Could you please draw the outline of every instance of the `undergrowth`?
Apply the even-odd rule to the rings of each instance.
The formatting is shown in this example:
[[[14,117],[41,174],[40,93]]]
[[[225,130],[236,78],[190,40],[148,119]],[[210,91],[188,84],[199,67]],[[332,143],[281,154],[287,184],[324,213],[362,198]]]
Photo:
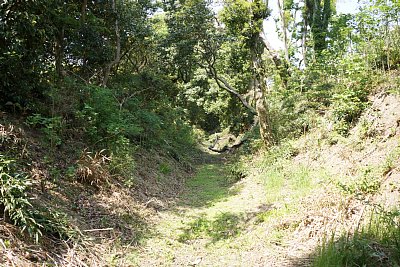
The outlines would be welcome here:
[[[79,231],[75,229],[70,225],[68,217],[61,212],[52,210],[48,207],[33,206],[28,195],[28,189],[32,186],[32,182],[25,173],[19,171],[14,160],[7,159],[2,155],[0,155],[0,213],[5,221],[19,226],[22,232],[26,232],[33,238],[35,242],[39,242],[39,238],[44,234],[52,236],[61,239],[69,240],[79,238]]]
[[[0,212],[2,214],[5,221],[10,221],[16,225],[20,226],[22,231],[27,231],[37,242],[41,233],[40,228],[41,226],[36,219],[34,214],[32,211],[32,205],[29,200],[27,190],[32,183],[26,174],[17,171],[14,161],[6,158],[0,154]]]
[[[353,233],[345,233],[338,237],[332,235],[329,239],[325,239],[313,263],[314,267],[337,266],[400,266],[400,233],[399,222],[400,214],[399,210],[387,212],[374,210],[371,215],[367,224],[362,226]]]
[[[371,211],[367,217],[360,225],[357,225],[355,230],[343,233],[339,236],[333,235],[329,238],[325,236],[312,265],[317,267],[328,266],[400,266],[400,212],[396,207],[389,211],[380,204],[373,204],[370,200],[374,195],[378,193],[387,175],[398,163],[397,161],[400,154],[399,147],[395,147],[379,165],[361,169],[357,179],[350,180],[345,183],[337,181],[337,186],[341,189],[343,193],[349,196],[362,201]]]

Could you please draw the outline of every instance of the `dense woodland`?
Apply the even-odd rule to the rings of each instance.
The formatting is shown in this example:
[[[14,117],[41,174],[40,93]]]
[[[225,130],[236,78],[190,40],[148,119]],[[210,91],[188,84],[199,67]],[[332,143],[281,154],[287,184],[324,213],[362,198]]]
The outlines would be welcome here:
[[[5,0],[0,3],[0,209],[2,229],[16,226],[15,238],[33,246],[46,247],[51,239],[53,243],[61,242],[71,249],[82,244],[83,233],[74,223],[73,214],[44,201],[44,196],[56,188],[62,191],[76,183],[83,185],[71,195],[87,190],[94,195],[118,186],[132,192],[144,192],[146,172],[156,171],[167,176],[179,168],[188,178],[196,171],[204,154],[199,147],[207,146],[230,157],[231,172],[239,180],[249,168],[238,155],[265,157],[264,166],[272,165],[280,158],[296,156],[299,152],[287,151],[288,143],[309,135],[316,129],[327,128],[329,145],[334,145],[352,135],[352,130],[360,121],[360,117],[371,105],[371,97],[384,87],[392,94],[399,94],[400,40],[400,0],[359,1],[360,9],[356,14],[337,14],[335,0],[276,0],[279,15],[276,19],[276,29],[283,44],[282,50],[273,49],[263,24],[272,14],[267,0],[224,0],[218,3],[200,0],[83,0],[77,1],[41,0]],[[400,263],[398,212],[393,211],[389,221],[394,223],[379,252],[360,249],[356,243],[334,250],[326,239],[321,253],[335,251],[341,256],[333,266],[378,266],[367,263],[378,253],[383,260],[379,266],[396,266]],[[11,260],[6,251],[14,246],[1,229],[0,261],[17,264],[18,251]],[[29,259],[30,264],[68,264],[60,259]],[[155,156],[163,158],[152,166],[143,167],[141,159],[148,157],[150,162]],[[156,181],[161,192],[171,190],[168,182]],[[356,188],[340,183],[341,188],[359,197]],[[366,182],[362,191],[368,195],[374,186]],[[74,262],[78,266],[98,266],[93,263]],[[142,198],[146,208],[154,201]],[[398,167],[394,163],[385,175]],[[363,255],[353,260],[355,251]],[[344,253],[346,249],[353,252],[348,255]],[[137,266],[158,266],[142,264]]]

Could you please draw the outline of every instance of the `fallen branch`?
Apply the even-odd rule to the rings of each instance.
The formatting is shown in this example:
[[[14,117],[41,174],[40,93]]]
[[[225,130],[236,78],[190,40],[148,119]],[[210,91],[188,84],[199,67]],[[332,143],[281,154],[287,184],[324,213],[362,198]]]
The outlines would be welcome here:
[[[111,231],[115,229],[111,228],[103,228],[101,229],[93,229],[83,230],[83,232],[89,232],[104,231]]]
[[[239,147],[246,141],[246,139],[243,135],[243,137],[238,140],[237,140],[231,145],[228,144],[219,149],[216,149],[215,147],[218,142],[219,138],[217,137],[213,145],[209,146],[208,149],[214,152],[221,153],[228,151],[230,151]]]

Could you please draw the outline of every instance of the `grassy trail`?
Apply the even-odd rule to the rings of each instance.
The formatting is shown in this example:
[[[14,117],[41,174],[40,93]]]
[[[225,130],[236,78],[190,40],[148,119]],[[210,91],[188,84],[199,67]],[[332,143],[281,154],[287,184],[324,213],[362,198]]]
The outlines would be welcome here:
[[[188,180],[186,189],[175,206],[160,212],[153,235],[146,240],[141,250],[130,256],[137,266],[269,266],[273,252],[271,248],[271,235],[257,224],[258,214],[262,213],[269,209],[265,202],[266,193],[263,185],[255,177],[248,177],[234,184],[229,183],[229,174],[227,166],[220,162],[203,165],[195,176]]]

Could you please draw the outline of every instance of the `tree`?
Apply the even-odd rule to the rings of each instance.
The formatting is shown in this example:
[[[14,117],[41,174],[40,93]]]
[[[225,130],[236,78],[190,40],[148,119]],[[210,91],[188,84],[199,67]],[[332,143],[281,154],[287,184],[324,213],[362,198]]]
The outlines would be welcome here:
[[[170,30],[170,38],[174,53],[168,53],[174,58],[171,62],[177,72],[177,78],[188,83],[193,77],[194,70],[199,67],[205,70],[210,78],[222,89],[228,92],[237,99],[252,114],[256,114],[260,125],[260,132],[265,144],[270,146],[272,138],[268,115],[268,107],[265,99],[267,92],[266,62],[263,58],[265,51],[281,77],[283,86],[287,87],[288,71],[288,66],[270,46],[263,34],[263,21],[270,15],[266,3],[259,1],[230,0],[225,2],[222,20],[227,29],[218,26],[214,17],[204,2],[199,0],[189,0],[178,6],[170,3],[168,7],[167,24]],[[244,77],[243,82],[238,83],[239,89],[231,83],[233,73],[229,73],[229,66],[221,66],[221,56],[223,51],[221,48],[232,42],[240,43],[244,48],[240,57],[245,58],[245,65],[250,66],[248,70],[239,67],[238,74]],[[247,100],[254,99],[254,106]]]
[[[306,38],[307,31],[307,27],[310,27],[311,31],[311,36],[313,43],[313,48],[315,56],[319,56],[323,50],[327,48],[326,38],[327,40],[329,22],[331,18],[335,11],[335,0],[305,0],[303,15],[303,39]],[[303,46],[305,46],[306,40],[304,39]]]
[[[267,92],[265,70],[265,63],[262,57],[266,49],[272,58],[273,62],[279,66],[278,60],[280,60],[276,55],[272,55],[272,51],[263,37],[263,21],[270,15],[266,3],[258,0],[251,2],[240,0],[229,0],[225,2],[226,6],[222,16],[230,34],[239,37],[249,52],[249,57],[251,78],[249,86],[249,89],[253,91],[255,96],[255,108],[260,126],[260,133],[263,141],[266,146],[272,145],[272,135],[269,121],[268,106],[265,99]]]

